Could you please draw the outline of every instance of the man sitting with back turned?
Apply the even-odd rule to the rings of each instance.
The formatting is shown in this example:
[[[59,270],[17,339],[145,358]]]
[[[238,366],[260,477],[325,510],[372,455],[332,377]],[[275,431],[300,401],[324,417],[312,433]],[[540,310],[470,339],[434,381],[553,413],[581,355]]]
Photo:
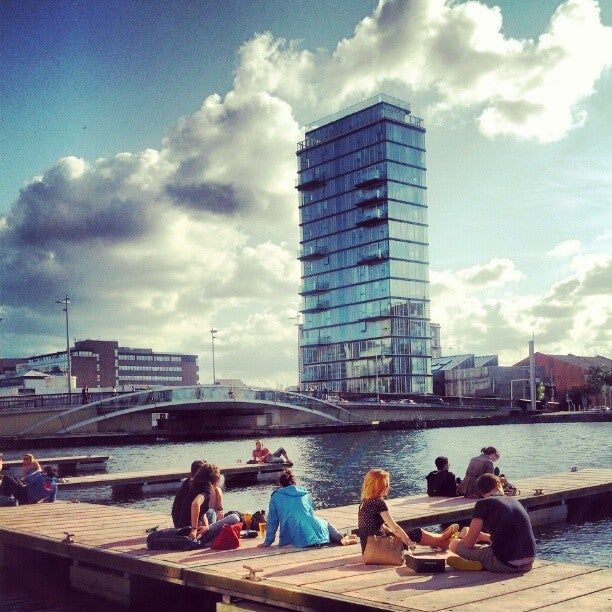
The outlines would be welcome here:
[[[449,462],[447,457],[441,455],[435,459],[435,464],[438,470],[430,472],[426,477],[427,483],[427,495],[434,496],[457,497],[457,485],[455,475],[449,471]]]
[[[529,516],[524,508],[516,498],[504,495],[503,485],[496,475],[487,473],[480,476],[477,481],[477,487],[484,497],[476,502],[473,512],[473,516],[467,533],[463,539],[451,540],[449,550],[459,556],[448,556],[447,561],[448,565],[456,569],[471,570],[484,570],[500,573],[519,573],[531,570],[536,556],[536,545]],[[490,541],[490,546],[477,544],[478,541]]]

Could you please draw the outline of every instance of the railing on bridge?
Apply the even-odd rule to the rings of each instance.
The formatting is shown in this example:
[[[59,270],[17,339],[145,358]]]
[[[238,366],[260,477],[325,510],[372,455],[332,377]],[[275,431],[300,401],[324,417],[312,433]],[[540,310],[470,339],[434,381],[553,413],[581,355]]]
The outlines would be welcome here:
[[[0,397],[0,411],[3,409],[20,408],[29,409],[47,407],[58,407],[79,406],[83,404],[82,395],[78,390],[71,394],[65,393],[48,394],[24,395]],[[97,392],[93,394],[89,403],[91,403],[119,395],[119,392],[115,393],[109,392]]]
[[[28,434],[55,420],[62,422],[61,418],[92,408],[98,411],[98,416],[87,418],[83,421],[71,424],[67,427],[62,423],[62,429],[67,432],[91,423],[123,414],[149,409],[165,411],[174,405],[208,403],[257,402],[268,403],[313,413],[334,421],[347,422],[351,421],[351,413],[347,409],[325,400],[302,394],[275,390],[244,387],[232,387],[215,385],[195,386],[167,387],[121,394],[112,394],[104,399],[69,407],[65,404],[66,410],[56,413],[29,426],[19,433]]]

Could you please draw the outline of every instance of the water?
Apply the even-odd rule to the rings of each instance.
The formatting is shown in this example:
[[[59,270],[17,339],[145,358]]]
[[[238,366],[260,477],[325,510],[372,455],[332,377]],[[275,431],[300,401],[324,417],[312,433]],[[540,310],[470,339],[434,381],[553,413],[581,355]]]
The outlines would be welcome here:
[[[610,447],[610,423],[573,423],[468,427],[406,431],[383,431],[268,438],[264,442],[273,451],[282,445],[296,466],[292,469],[299,483],[307,487],[318,509],[358,502],[363,474],[372,467],[383,467],[391,472],[391,498],[424,492],[424,475],[434,468],[433,459],[442,454],[449,457],[452,471],[461,478],[470,458],[479,453],[481,447],[491,445],[500,450],[501,458],[497,464],[510,480],[556,472],[569,472],[571,467],[609,467],[612,463],[612,451]],[[247,460],[254,445],[252,440],[166,443],[131,446],[103,446],[57,449],[26,448],[5,453],[5,459],[20,457],[25,452],[32,452],[37,456],[80,454],[111,454],[108,472],[167,469],[187,470],[192,460],[199,458],[222,465]],[[612,566],[612,521],[608,519],[570,525],[563,523],[545,526],[536,530],[540,558],[600,566]],[[107,604],[54,588],[42,598],[21,586],[16,590],[13,579],[0,571],[0,612],[33,610],[74,611],[87,608],[92,611],[115,609]],[[110,504],[165,513],[169,513],[173,495],[112,498],[110,489],[60,493],[59,498]],[[263,483],[247,487],[224,489],[224,508],[252,511],[267,507],[274,483]]]

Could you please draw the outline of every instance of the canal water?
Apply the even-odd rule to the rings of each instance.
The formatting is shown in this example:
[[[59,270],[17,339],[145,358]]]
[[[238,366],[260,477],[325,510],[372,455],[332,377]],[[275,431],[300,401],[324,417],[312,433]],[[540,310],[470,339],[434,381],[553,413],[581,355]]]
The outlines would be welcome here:
[[[368,468],[381,467],[391,472],[391,497],[424,493],[424,476],[433,468],[436,455],[449,456],[452,471],[461,478],[470,458],[478,454],[483,446],[495,446],[502,455],[497,464],[510,480],[550,473],[569,473],[571,468],[612,467],[611,427],[609,423],[568,423],[564,424],[534,424],[395,431],[381,431],[267,438],[263,442],[273,451],[282,446],[294,463],[293,471],[299,483],[309,490],[316,509],[358,503],[362,479]],[[125,446],[95,446],[47,449],[26,448],[4,453],[5,459],[18,458],[26,451],[41,457],[83,454],[111,454],[107,472],[170,469],[188,469],[193,459],[203,459],[224,466],[249,459],[255,440],[229,440],[223,441],[170,443],[162,441],[154,444]],[[608,518],[576,524],[559,523],[538,528],[536,533],[540,558],[583,564],[612,567],[612,521]],[[0,571],[0,612],[35,610],[63,611],[115,609],[103,602],[68,591],[62,587],[36,589],[36,584],[16,584],[14,577]],[[60,493],[59,498],[115,505],[169,513],[173,494],[135,497],[113,497],[109,489]],[[253,511],[266,508],[275,483],[264,483],[245,487],[227,487],[224,493],[225,510]]]

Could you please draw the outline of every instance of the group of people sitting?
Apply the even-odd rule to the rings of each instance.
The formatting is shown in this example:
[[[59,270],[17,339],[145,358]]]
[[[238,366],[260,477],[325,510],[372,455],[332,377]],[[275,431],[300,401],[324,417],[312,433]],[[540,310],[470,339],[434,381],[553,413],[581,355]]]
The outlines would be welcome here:
[[[493,465],[501,457],[496,447],[488,446],[481,449],[481,453],[470,460],[463,481],[450,472],[448,457],[442,456],[435,459],[436,469],[426,476],[428,496],[433,496],[478,498],[469,527],[461,531],[462,538],[453,538],[448,548],[457,555],[448,558],[449,565],[461,569],[484,569],[495,572],[509,573],[529,571],[535,558],[536,546],[528,514],[518,501],[509,496],[507,478]]]
[[[418,544],[452,552],[447,561],[451,567],[464,570],[486,570],[505,573],[529,572],[536,555],[536,546],[529,518],[523,507],[516,499],[505,495],[502,480],[489,469],[500,454],[491,447],[485,447],[481,456],[471,461],[464,482],[468,481],[470,494],[478,497],[469,526],[459,531],[459,525],[454,524],[437,533],[418,528],[406,531],[393,519],[385,499],[390,491],[390,473],[382,469],[371,469],[364,477],[357,519],[358,534],[342,534],[328,521],[315,515],[313,502],[307,490],[298,484],[292,471],[286,468],[280,476],[278,488],[273,491],[269,505],[264,541],[257,546],[270,547],[278,537],[278,546],[292,545],[299,548],[335,544],[344,546],[359,543],[364,553],[370,536],[393,535],[401,541],[405,548],[412,549]],[[172,512],[175,527],[190,527],[190,538],[201,539],[201,545],[209,546],[225,524],[236,524],[240,520],[237,514],[223,515],[222,494],[219,484],[220,475],[217,467],[202,461],[192,463],[192,476],[184,482],[174,501]],[[436,463],[440,477],[427,478],[438,496],[447,484],[450,497],[457,495],[455,478],[448,470],[448,459],[439,457]]]
[[[467,468],[465,476],[462,480],[456,477],[449,469],[450,464],[448,458],[444,456],[440,456],[435,459],[436,470],[431,472],[426,476],[427,486],[427,492],[429,496],[455,497],[460,496],[479,498],[483,496],[477,485],[478,478],[484,474],[490,474],[499,475],[499,469],[494,467],[494,463],[500,458],[500,453],[495,447],[489,446],[481,449],[481,454],[471,459]],[[505,475],[500,475],[502,484],[506,484]]]
[[[52,466],[41,467],[32,454],[25,454],[23,458],[20,478],[8,473],[1,473],[0,478],[0,496],[14,500],[20,505],[44,502],[54,502],[57,494],[57,475]],[[3,464],[0,459],[0,472]]]

